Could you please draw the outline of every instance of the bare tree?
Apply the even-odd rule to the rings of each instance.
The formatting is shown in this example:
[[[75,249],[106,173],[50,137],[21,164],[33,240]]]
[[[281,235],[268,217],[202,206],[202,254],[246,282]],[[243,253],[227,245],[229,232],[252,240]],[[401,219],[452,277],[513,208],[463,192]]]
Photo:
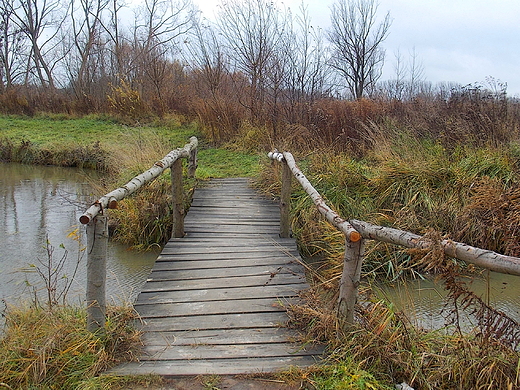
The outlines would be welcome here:
[[[0,0],[0,87],[1,91],[11,88],[23,74],[23,57],[26,52],[26,40],[20,28],[13,21],[15,11],[11,0]]]
[[[110,7],[108,9],[110,16],[108,22],[102,21],[103,29],[109,39],[107,43],[110,51],[110,69],[108,72],[113,78],[121,78],[125,73],[125,54],[127,45],[124,35],[121,30],[119,17],[120,17],[121,10],[125,8],[124,0],[109,0]]]
[[[134,47],[137,57],[137,63],[140,75],[148,81],[153,88],[155,95],[161,100],[165,77],[171,69],[174,54],[180,50],[180,45],[177,39],[186,35],[193,25],[194,10],[191,0],[145,0],[136,16],[136,22],[134,28]]]
[[[409,68],[408,98],[411,99],[419,94],[420,88],[424,81],[424,67],[422,63],[419,59],[415,47],[414,47],[410,53]]]
[[[247,101],[241,101],[249,110],[252,120],[259,119],[264,106],[266,95],[268,68],[273,65],[272,58],[278,53],[280,40],[283,38],[284,23],[279,11],[272,2],[264,0],[225,0],[220,5],[217,23],[221,34],[224,38],[229,52],[229,57],[237,71],[241,72],[249,78],[250,88]]]
[[[11,7],[13,11],[13,20],[18,27],[26,36],[30,43],[29,62],[27,64],[25,83],[29,83],[34,72],[39,83],[43,86],[55,89],[55,84],[53,74],[53,70],[59,59],[54,58],[51,60],[48,56],[57,53],[56,48],[59,43],[55,39],[66,16],[66,12],[63,12],[63,6],[60,0],[19,0],[11,3]]]
[[[200,20],[195,22],[190,39],[186,42],[187,52],[190,57],[185,59],[193,66],[193,71],[199,76],[198,79],[202,80],[204,84],[204,89],[209,90],[212,97],[216,97],[220,88],[223,79],[228,70],[222,46],[218,36],[215,30],[211,25],[205,24]]]
[[[299,8],[296,16],[292,16],[286,24],[286,33],[283,44],[283,53],[280,55],[285,58],[286,80],[284,87],[286,91],[290,118],[294,117],[296,107],[301,107],[301,103],[306,102],[311,102],[325,93],[326,73],[327,73],[325,64],[326,60],[325,49],[323,42],[322,30],[312,26],[307,7],[302,3]]]
[[[332,5],[331,22],[331,29],[328,34],[332,49],[331,66],[338,71],[345,80],[350,91],[356,99],[362,98],[369,89],[374,87],[381,75],[385,54],[381,45],[387,36],[391,22],[389,12],[380,23],[376,23],[378,5],[375,0],[339,0]]]
[[[93,84],[99,79],[99,69],[100,65],[102,48],[103,44],[101,35],[102,31],[102,13],[109,3],[110,0],[71,0],[71,11],[72,43],[75,50],[68,56],[68,71],[72,80],[72,85],[77,98],[86,97],[92,93]]]

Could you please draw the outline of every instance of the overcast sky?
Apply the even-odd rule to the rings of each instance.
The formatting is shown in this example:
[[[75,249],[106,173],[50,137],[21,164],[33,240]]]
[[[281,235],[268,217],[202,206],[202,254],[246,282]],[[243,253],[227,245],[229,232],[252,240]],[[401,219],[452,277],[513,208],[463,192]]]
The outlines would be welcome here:
[[[379,13],[381,18],[389,11],[392,21],[389,35],[383,45],[386,50],[386,61],[383,76],[381,80],[395,78],[395,53],[399,51],[403,60],[407,63],[411,57],[410,53],[414,48],[418,59],[422,64],[425,79],[432,82],[456,82],[464,85],[477,82],[484,82],[490,76],[508,84],[508,93],[512,96],[520,96],[520,0],[379,0]],[[316,25],[326,30],[330,27],[330,7],[334,0],[304,0]],[[212,20],[218,1],[214,0],[194,0],[205,16]],[[296,11],[302,0],[273,0]]]

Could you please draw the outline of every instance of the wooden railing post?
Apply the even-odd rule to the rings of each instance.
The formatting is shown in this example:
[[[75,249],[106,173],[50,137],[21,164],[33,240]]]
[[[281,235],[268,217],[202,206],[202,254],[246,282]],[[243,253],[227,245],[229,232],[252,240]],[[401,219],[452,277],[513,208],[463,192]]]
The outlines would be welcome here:
[[[195,176],[196,170],[198,166],[197,157],[197,148],[195,148],[190,151],[190,153],[188,161],[188,177],[190,178],[194,178]]]
[[[177,238],[184,237],[184,213],[183,190],[182,159],[177,159],[171,167],[172,192],[173,222],[172,236]]]
[[[340,288],[338,302],[338,317],[343,328],[348,330],[354,323],[354,312],[358,297],[358,289],[360,282],[362,261],[363,261],[364,244],[365,240],[361,239],[355,242],[346,237],[345,242],[345,249],[343,271],[340,283]]]
[[[282,162],[282,177],[281,179],[282,183],[280,201],[280,237],[285,238],[290,237],[290,202],[291,198],[292,178],[292,173],[286,162]]]
[[[105,326],[106,312],[106,296],[105,292],[106,288],[106,263],[108,243],[108,218],[104,215],[98,215],[88,223],[86,228],[87,236],[87,289],[86,293],[87,307],[87,330],[94,332]]]

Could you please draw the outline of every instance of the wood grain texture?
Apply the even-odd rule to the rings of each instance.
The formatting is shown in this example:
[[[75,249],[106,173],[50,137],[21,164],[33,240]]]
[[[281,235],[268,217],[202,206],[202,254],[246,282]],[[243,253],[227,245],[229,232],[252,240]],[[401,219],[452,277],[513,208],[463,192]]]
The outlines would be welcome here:
[[[308,287],[294,239],[279,237],[279,211],[276,202],[261,197],[249,187],[247,179],[222,179],[212,181],[203,188],[196,190],[194,200],[185,220],[185,237],[171,239],[165,246],[135,304],[135,308],[140,315],[144,346],[139,361],[122,365],[110,370],[110,374],[154,374],[170,376],[216,374],[225,375],[275,372],[295,366],[304,367],[318,363],[322,352],[321,346],[303,345],[298,342],[299,333],[286,327],[288,320],[286,306],[299,302],[299,292]]]

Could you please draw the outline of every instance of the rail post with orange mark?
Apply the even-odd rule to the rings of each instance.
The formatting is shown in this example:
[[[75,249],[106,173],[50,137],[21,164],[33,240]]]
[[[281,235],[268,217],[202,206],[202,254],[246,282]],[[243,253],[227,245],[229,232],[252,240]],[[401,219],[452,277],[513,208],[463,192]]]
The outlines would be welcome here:
[[[343,271],[340,286],[339,297],[337,306],[338,316],[343,328],[349,328],[354,322],[354,312],[358,297],[358,289],[360,282],[361,268],[363,259],[364,241],[360,233],[346,220],[342,218],[326,204],[323,198],[313,186],[297,166],[292,154],[288,152],[281,153],[275,150],[269,153],[268,157],[272,160],[280,162],[283,166],[282,177],[282,189],[280,201],[281,219],[280,233],[282,237],[288,237],[289,225],[289,218],[288,205],[290,201],[290,185],[291,173],[310,197],[322,215],[334,226],[345,235],[345,250]]]

